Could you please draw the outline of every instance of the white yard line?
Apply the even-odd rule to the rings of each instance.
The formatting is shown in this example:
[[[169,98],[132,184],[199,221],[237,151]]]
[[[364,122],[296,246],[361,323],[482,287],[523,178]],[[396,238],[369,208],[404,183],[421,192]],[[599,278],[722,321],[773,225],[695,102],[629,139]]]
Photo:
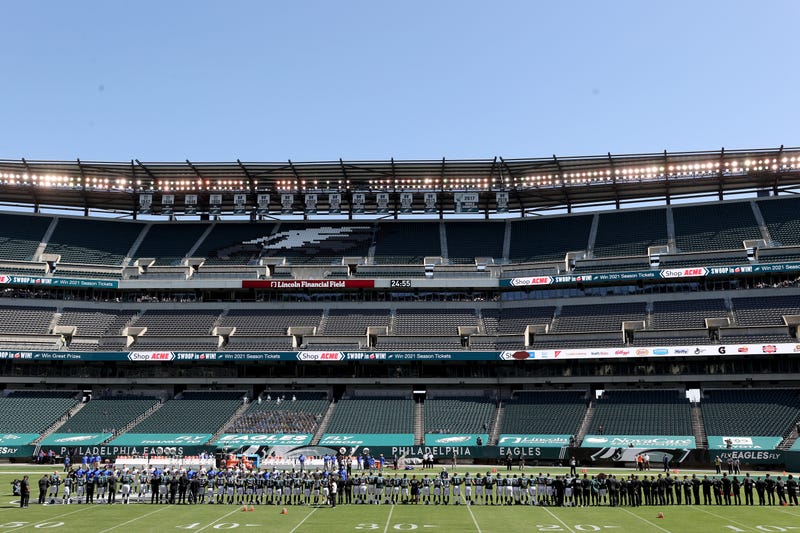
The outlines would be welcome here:
[[[751,529],[754,527],[743,523],[733,520],[726,516],[720,515],[706,510],[701,507],[697,506],[691,506],[690,508],[704,513],[726,521],[740,526],[746,528]]]
[[[212,522],[201,528],[197,530],[198,533],[210,527],[231,515],[240,511],[238,504],[235,509],[232,511],[218,518]]]
[[[654,523],[626,509],[620,508],[622,510],[634,517],[647,523],[653,527],[665,532],[666,533],[671,533],[670,531],[666,529],[661,527]]]
[[[105,533],[134,522],[146,517],[164,510],[168,508],[167,506],[163,506],[158,509],[132,519],[101,531],[98,533]]]
[[[307,516],[290,531],[290,533],[294,533],[314,512],[319,508],[315,506]]]
[[[39,524],[47,523],[57,521],[61,518],[70,515],[87,510],[92,507],[87,507],[80,509],[52,517],[48,517],[47,519],[29,523],[27,523],[23,526],[18,527],[9,529],[5,529],[4,532],[10,532],[18,530],[23,528],[30,527],[34,527]]]
[[[557,516],[546,507],[540,507],[547,512],[549,514],[563,526],[569,531],[572,533],[575,531],[571,528]]]
[[[478,523],[469,503],[468,502],[466,506],[472,518],[474,524],[478,533],[482,533],[481,529],[478,524]]]
[[[394,504],[391,507],[383,533],[387,533],[390,523],[393,512],[395,507]]]

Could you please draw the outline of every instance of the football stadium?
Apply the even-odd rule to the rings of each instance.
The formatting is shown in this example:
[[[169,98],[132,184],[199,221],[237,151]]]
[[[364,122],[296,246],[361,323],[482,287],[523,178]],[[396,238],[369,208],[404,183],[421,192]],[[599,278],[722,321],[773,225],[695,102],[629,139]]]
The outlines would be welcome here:
[[[800,468],[800,148],[778,148],[519,159],[285,162],[0,161],[0,363],[4,385],[0,397],[0,531],[298,531],[599,531],[734,532],[799,530],[798,479]]]

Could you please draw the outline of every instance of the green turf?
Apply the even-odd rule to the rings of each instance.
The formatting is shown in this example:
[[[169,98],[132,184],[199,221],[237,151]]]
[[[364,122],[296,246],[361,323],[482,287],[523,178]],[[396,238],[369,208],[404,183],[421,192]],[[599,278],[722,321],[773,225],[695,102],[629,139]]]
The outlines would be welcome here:
[[[406,531],[502,533],[531,532],[583,532],[587,531],[698,533],[733,532],[800,532],[800,508],[790,507],[660,506],[633,508],[610,508],[604,507],[568,508],[460,506],[388,505],[371,506],[343,505],[333,509],[326,507],[286,506],[287,514],[281,514],[282,506],[255,506],[254,511],[243,512],[240,506],[216,505],[55,505],[41,506],[33,502],[28,509],[19,509],[16,498],[11,496],[10,481],[24,472],[29,472],[34,482],[45,469],[23,465],[0,467],[0,533],[46,531],[62,533],[141,532],[213,532],[222,530],[289,533],[312,532],[334,533],[389,532]],[[34,502],[39,492],[35,488],[32,492]],[[555,473],[563,470],[541,469]],[[473,473],[484,469],[469,468]],[[528,473],[541,470],[529,468]],[[660,511],[665,518],[656,517]]]

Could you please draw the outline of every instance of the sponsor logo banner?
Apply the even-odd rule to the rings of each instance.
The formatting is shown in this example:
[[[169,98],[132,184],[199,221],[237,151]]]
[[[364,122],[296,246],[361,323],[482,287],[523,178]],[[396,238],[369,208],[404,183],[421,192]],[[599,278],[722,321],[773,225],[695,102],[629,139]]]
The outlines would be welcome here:
[[[54,277],[52,278],[42,278],[29,276],[9,275],[0,274],[0,284],[19,285],[35,285],[59,287],[109,288],[118,288],[118,282],[114,280],[105,280],[83,279]]]
[[[609,447],[652,448],[679,449],[692,449],[696,448],[696,444],[694,436],[663,436],[641,435],[626,436],[624,435],[602,435],[590,434],[585,436],[581,444],[582,448],[605,448]]]
[[[748,436],[708,436],[709,449],[718,449],[723,450],[728,449],[728,442],[731,446],[731,450],[771,450],[776,448],[782,440],[782,437]]]
[[[709,459],[712,463],[718,456],[723,462],[735,459],[739,459],[741,464],[782,464],[790,458],[786,456],[795,455],[790,452],[785,452],[777,450],[723,450],[709,449]]]
[[[211,434],[154,434],[132,433],[126,433],[115,439],[109,445],[114,446],[162,446],[166,445],[171,446],[200,446],[206,443],[213,435]]]
[[[480,436],[482,446],[488,444],[489,435],[485,433],[482,434],[426,434],[424,439],[426,446],[478,446],[477,440]]]
[[[100,444],[113,436],[113,433],[78,434],[70,433],[54,433],[44,439],[41,444],[44,446],[64,446],[68,447],[77,446],[95,445]]]
[[[308,445],[314,436],[310,434],[225,434],[215,441],[217,449],[234,448],[245,446],[303,446]]]
[[[532,446],[539,447],[555,447],[568,446],[570,435],[566,434],[500,434],[498,442],[498,446],[513,447],[528,447]]]
[[[0,434],[0,446],[20,446],[29,444],[38,438],[40,434],[28,433],[8,433],[4,434]]]
[[[128,360],[133,361],[171,361],[176,358],[173,352],[158,351],[152,352],[142,351],[128,352]]]
[[[35,450],[34,446],[30,445],[8,446],[0,445],[0,457],[4,458],[13,457],[27,457],[29,458],[33,456]]]
[[[242,288],[259,288],[282,289],[312,289],[317,288],[321,289],[340,288],[374,288],[375,284],[375,280],[242,280]]]
[[[322,446],[330,446],[334,447],[345,446],[410,446],[414,444],[414,434],[324,434],[319,443]]]

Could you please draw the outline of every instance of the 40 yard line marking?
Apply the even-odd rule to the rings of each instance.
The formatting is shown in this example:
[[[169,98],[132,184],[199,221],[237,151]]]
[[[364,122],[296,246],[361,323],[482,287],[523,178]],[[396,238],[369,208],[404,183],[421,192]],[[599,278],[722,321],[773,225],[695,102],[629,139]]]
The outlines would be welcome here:
[[[290,531],[290,533],[294,533],[314,512],[319,508],[317,507],[313,508],[310,513],[299,523]]]
[[[198,533],[210,527],[231,515],[240,511],[239,510],[238,504],[235,509],[232,511],[218,518],[212,522],[201,528],[197,530]]]
[[[752,526],[745,524],[741,522],[738,522],[729,518],[706,510],[700,507],[695,506],[691,506],[691,508],[710,515],[725,521],[741,526],[745,528],[752,529]]]

